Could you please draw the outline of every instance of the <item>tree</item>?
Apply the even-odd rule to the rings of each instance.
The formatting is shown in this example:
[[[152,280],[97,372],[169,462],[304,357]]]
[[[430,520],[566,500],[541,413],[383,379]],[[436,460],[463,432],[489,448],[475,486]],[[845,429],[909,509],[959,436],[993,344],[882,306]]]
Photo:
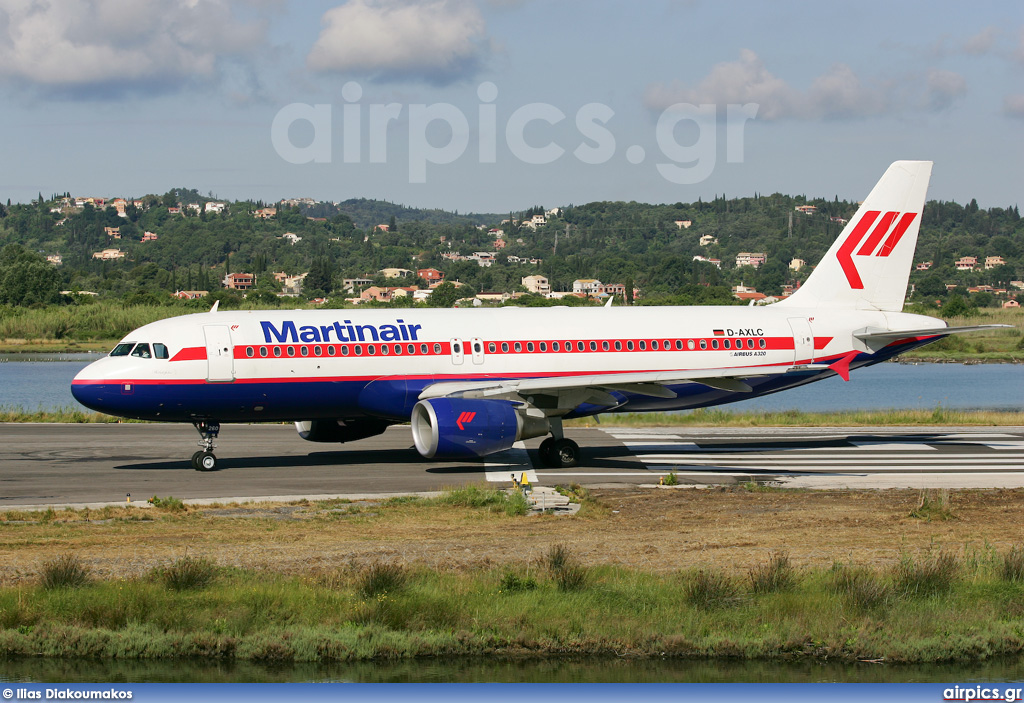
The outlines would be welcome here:
[[[453,307],[456,301],[462,297],[457,287],[451,281],[445,281],[435,288],[427,300],[429,307],[438,308],[449,308]]]
[[[0,255],[0,303],[18,306],[55,303],[59,300],[60,274],[44,258],[29,251],[18,245],[13,244],[5,247]]]

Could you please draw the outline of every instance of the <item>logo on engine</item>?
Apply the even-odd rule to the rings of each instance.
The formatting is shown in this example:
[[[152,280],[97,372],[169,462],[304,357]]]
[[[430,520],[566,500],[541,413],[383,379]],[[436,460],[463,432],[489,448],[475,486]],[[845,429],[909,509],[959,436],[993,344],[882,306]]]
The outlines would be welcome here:
[[[463,423],[468,424],[472,422],[476,414],[476,412],[463,411],[458,418],[456,422],[459,429],[463,431],[465,430]]]

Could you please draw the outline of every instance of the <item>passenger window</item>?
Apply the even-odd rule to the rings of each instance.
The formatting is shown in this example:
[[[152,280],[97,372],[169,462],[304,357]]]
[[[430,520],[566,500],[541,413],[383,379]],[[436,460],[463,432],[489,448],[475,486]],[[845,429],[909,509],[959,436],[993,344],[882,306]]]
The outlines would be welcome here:
[[[502,342],[501,345],[501,351],[506,354],[509,350],[509,346],[507,342]]]
[[[708,345],[707,344],[707,340],[701,339],[699,345],[700,343],[700,349],[702,350],[706,350]]]
[[[332,357],[335,356],[336,348],[332,345],[327,347],[327,354]]]
[[[731,345],[729,339],[724,339],[722,343],[723,343],[724,350],[725,349],[730,349]]]
[[[606,341],[602,341],[601,345],[603,351],[609,351],[610,346],[608,341],[604,340]]]
[[[596,351],[597,349],[597,345],[596,341],[590,341],[589,343],[589,347],[591,351]]]
[[[282,353],[282,351],[281,347],[277,346],[275,346],[273,352],[274,356],[277,357],[281,357]]]
[[[491,354],[496,352],[496,346],[494,342],[489,342],[488,345],[488,350]]]
[[[645,351],[647,347],[646,340],[640,340],[638,343],[639,350],[644,351]]]
[[[577,350],[581,352],[585,350],[585,346],[583,341],[578,341],[577,344]]]
[[[556,352],[560,351],[560,346],[559,342],[555,341],[553,342],[552,343],[552,351]]]
[[[131,353],[132,357],[147,358],[145,359],[151,358],[151,354],[150,347],[148,343],[139,343]]]
[[[694,340],[690,339],[691,340],[687,340],[687,346],[688,350],[694,350],[695,348],[695,344]]]
[[[758,340],[758,344],[759,348],[764,349],[766,348],[766,341],[763,337]]]
[[[659,342],[658,340],[654,340],[651,342],[651,346],[652,350],[659,350]]]
[[[127,356],[135,346],[135,342],[127,342],[116,345],[114,349],[110,352],[110,356]]]
[[[519,342],[515,342],[514,345],[514,349],[517,353],[522,351],[522,344]]]
[[[713,339],[711,343],[712,349],[718,350],[719,346],[719,342],[717,339]]]
[[[626,346],[628,351],[633,351],[634,349],[634,342],[631,340],[627,340]]]
[[[540,342],[539,344],[539,348],[541,352],[546,352],[547,350],[547,343],[545,342]]]
[[[440,343],[434,343],[433,348],[434,354],[440,354],[442,349]]]
[[[250,358],[254,357],[255,353],[254,348],[250,346],[246,348],[246,356]],[[155,348],[158,345],[154,345]]]
[[[267,357],[269,352],[268,351],[267,347],[263,346],[261,346],[259,350],[259,353],[261,357]]]
[[[530,352],[534,352],[535,347],[533,342],[528,342],[527,345],[527,351]]]
[[[622,349],[622,345],[621,341],[616,340],[618,341],[615,341],[614,346],[616,351],[621,351]]]
[[[154,343],[153,346],[154,357],[158,359],[169,359],[169,353],[168,349],[165,344],[159,343]]]
[[[402,352],[402,347],[400,344],[397,344],[393,345],[393,350],[395,354],[400,355]]]

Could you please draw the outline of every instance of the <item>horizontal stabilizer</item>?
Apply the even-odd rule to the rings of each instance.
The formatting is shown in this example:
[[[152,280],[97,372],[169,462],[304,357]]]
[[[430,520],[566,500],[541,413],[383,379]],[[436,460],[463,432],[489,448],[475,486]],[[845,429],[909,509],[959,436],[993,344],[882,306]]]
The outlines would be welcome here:
[[[854,332],[853,336],[864,341],[873,340],[881,341],[903,339],[914,337],[926,337],[971,332],[990,329],[1009,328],[1013,325],[999,324],[983,325],[918,329],[894,330],[884,330],[876,328],[867,328],[858,332]]]

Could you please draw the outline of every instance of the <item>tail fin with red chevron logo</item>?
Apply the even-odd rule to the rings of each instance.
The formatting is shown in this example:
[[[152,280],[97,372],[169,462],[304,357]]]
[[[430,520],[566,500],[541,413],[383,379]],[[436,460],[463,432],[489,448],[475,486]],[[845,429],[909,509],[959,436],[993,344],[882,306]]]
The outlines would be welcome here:
[[[896,161],[888,168],[804,285],[794,294],[776,305],[788,307],[878,310],[898,312],[902,310],[917,241],[923,207],[932,167],[931,161]]]

